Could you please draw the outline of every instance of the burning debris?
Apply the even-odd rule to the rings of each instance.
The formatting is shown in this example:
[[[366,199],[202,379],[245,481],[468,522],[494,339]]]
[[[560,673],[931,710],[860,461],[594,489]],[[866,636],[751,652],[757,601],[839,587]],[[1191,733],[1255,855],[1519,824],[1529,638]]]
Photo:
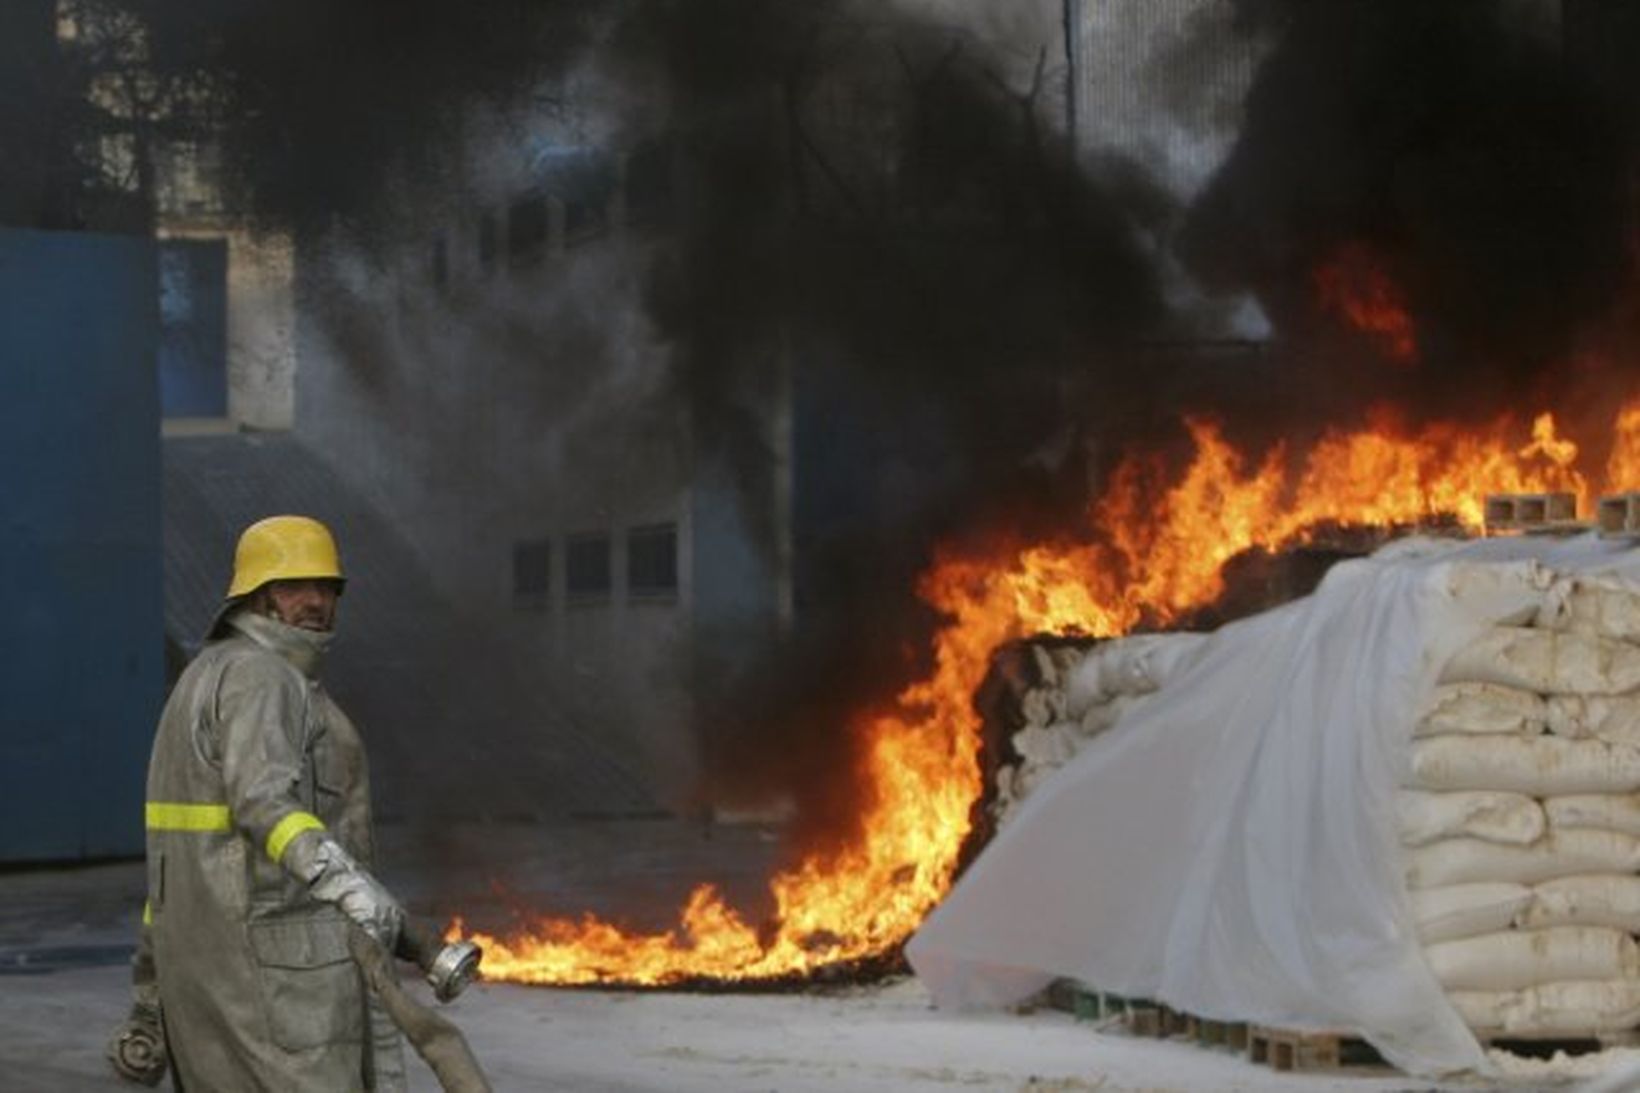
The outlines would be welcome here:
[[[1245,550],[1307,549],[1313,543],[1371,543],[1387,531],[1340,527],[1356,506],[1393,528],[1448,513],[1441,530],[1479,532],[1484,522],[1481,483],[1511,482],[1541,493],[1553,483],[1587,482],[1574,463],[1577,451],[1540,418],[1533,439],[1509,438],[1505,426],[1467,434],[1453,427],[1430,427],[1411,437],[1391,431],[1331,435],[1292,467],[1267,457],[1256,472],[1208,426],[1197,425],[1197,455],[1171,485],[1139,498],[1140,466],[1119,475],[1094,511],[1106,514],[1103,540],[1075,546],[1011,545],[942,558],[922,579],[920,592],[942,619],[927,677],[904,688],[892,710],[852,722],[869,803],[854,840],[804,857],[770,881],[774,910],[761,930],[746,922],[709,887],[694,892],[674,931],[639,936],[597,920],[544,919],[508,937],[474,935],[487,952],[486,975],[530,983],[657,985],[784,980],[822,968],[892,955],[942,897],[986,826],[986,733],[974,696],[997,689],[995,652],[1030,635],[1066,634],[1031,649],[1029,669],[1015,664],[1004,692],[1018,695],[1021,761],[1004,776],[1003,815],[1052,768],[1110,725],[1142,707],[1146,697],[1190,660],[1201,634],[1149,634],[1096,643],[1144,627],[1176,625],[1225,594],[1224,563]]]

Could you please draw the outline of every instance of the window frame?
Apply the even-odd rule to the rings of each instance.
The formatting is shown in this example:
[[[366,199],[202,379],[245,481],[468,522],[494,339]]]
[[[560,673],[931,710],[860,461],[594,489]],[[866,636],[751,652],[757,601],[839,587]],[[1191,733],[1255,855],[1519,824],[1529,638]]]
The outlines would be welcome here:
[[[676,520],[630,526],[625,532],[627,596],[629,601],[646,602],[662,602],[675,601],[678,597],[680,580],[678,526]],[[669,570],[669,583],[656,583],[639,580],[638,565],[640,558],[639,544],[647,540],[657,540],[664,537],[668,541],[669,547],[665,568]]]
[[[564,552],[565,562],[565,604],[587,605],[612,602],[614,593],[613,536],[607,531],[583,531],[567,535]],[[583,571],[577,559],[578,552],[583,560],[587,557],[587,548],[595,543],[601,546],[602,585],[582,586],[577,582]]]
[[[552,572],[554,552],[551,536],[514,540],[512,552],[512,605],[516,611],[542,611],[550,609],[552,602],[553,577]],[[522,563],[531,552],[540,552],[540,568],[525,567]],[[538,587],[533,581],[527,589],[521,578],[526,572],[542,579]]]

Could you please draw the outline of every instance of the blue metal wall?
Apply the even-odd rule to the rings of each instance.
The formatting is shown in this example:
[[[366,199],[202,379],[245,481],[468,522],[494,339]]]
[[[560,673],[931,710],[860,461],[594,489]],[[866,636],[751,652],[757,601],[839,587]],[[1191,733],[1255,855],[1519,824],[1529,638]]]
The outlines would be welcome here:
[[[152,240],[85,234],[0,230],[0,569],[0,861],[41,861],[141,853],[141,807],[147,755],[163,689],[159,403],[155,365],[158,339],[156,256]]]

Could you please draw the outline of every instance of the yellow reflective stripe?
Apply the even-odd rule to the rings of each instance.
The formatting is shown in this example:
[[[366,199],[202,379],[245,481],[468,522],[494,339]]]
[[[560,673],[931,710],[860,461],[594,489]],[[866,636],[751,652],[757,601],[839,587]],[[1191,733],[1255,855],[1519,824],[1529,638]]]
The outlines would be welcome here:
[[[151,831],[226,832],[232,829],[230,810],[226,804],[197,804],[166,802],[146,802],[146,826]]]
[[[310,830],[325,830],[325,825],[314,815],[301,811],[293,811],[280,820],[271,831],[266,841],[266,852],[272,861],[279,863],[285,850],[291,841],[303,832]]]
[[[151,926],[153,921],[152,909],[151,902],[145,900],[142,913],[142,925],[147,926]]]

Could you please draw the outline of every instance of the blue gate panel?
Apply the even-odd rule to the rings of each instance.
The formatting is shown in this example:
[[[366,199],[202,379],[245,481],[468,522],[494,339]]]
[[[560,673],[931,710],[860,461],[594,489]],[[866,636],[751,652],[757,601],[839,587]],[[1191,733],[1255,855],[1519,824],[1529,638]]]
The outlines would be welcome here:
[[[0,509],[0,599],[10,615],[0,634],[0,861],[35,861],[141,853],[141,806],[146,759],[163,689],[159,403],[155,365],[158,341],[156,259],[153,241],[129,237],[0,230]]]

